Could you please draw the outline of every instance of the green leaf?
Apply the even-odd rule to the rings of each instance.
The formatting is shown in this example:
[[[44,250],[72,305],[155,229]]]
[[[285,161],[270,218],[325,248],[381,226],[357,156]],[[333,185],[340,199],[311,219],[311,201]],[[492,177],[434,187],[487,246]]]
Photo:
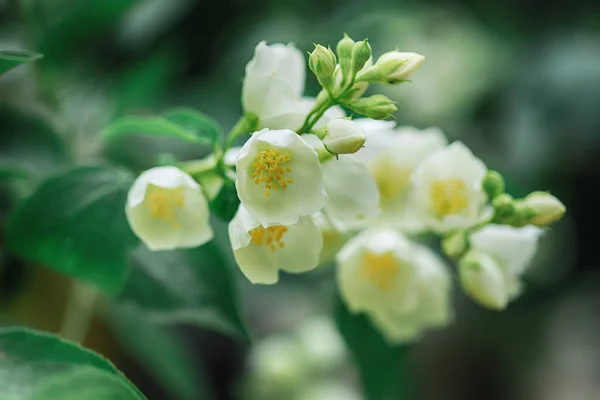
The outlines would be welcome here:
[[[115,121],[108,126],[103,132],[103,136],[105,140],[110,141],[118,137],[129,135],[143,135],[158,136],[173,137],[191,142],[195,142],[200,140],[194,133],[187,130],[181,126],[162,117],[152,117],[126,116]]]
[[[129,352],[148,373],[159,382],[161,386],[176,398],[182,400],[206,400],[211,399],[199,360],[193,358],[186,348],[186,342],[180,337],[166,327],[162,327],[147,321],[141,313],[133,307],[118,303],[111,308],[109,322],[116,336],[125,351]],[[138,334],[143,330],[143,335]]]
[[[231,221],[236,213],[240,203],[235,186],[235,182],[226,179],[219,193],[210,203],[210,207],[214,214],[223,220],[227,222]]]
[[[20,171],[39,177],[46,175],[65,163],[70,159],[64,142],[50,124],[37,115],[24,112],[16,108],[5,106],[0,106],[0,165],[4,168],[14,171]]]
[[[198,248],[186,250],[151,252],[144,246],[139,246],[132,255],[134,269],[121,298],[122,303],[137,307],[152,322],[169,324],[188,323],[215,330],[242,339],[248,339],[248,334],[240,316],[235,282],[230,261],[226,259],[214,241]]]
[[[34,61],[42,57],[42,55],[40,54],[24,51],[0,51],[0,75],[1,75],[18,66],[27,63]]]
[[[128,190],[135,178],[128,172],[119,168],[95,166],[97,167],[78,167],[65,171],[42,182],[31,196],[20,203],[9,216],[6,229],[6,243],[12,250],[23,257],[46,265],[61,272],[86,281],[113,295],[120,290],[128,275],[128,249],[139,243],[127,224],[124,210]]]
[[[187,130],[194,133],[197,137],[201,138],[210,143],[216,142],[222,133],[222,131],[215,120],[204,114],[196,111],[190,108],[186,108],[182,107],[169,110],[163,114],[164,118],[183,127]]]
[[[221,133],[220,129],[216,123],[208,117],[191,109],[181,108],[169,111],[162,117],[127,116],[119,119],[110,124],[103,132],[104,139],[109,142],[121,137],[131,135],[139,135],[158,136],[175,138],[187,141],[213,145]]]
[[[74,400],[83,399],[106,400],[140,400],[145,398],[134,385],[107,360],[98,354],[53,335],[22,328],[0,328],[0,392],[2,400]]]
[[[335,315],[336,323],[354,359],[361,379],[366,400],[399,400],[403,399],[402,393],[406,392],[402,385],[409,381],[401,374],[402,358],[405,349],[401,347],[391,347],[385,339],[364,314],[357,315],[350,312],[346,307],[342,300],[338,298],[336,302]]]

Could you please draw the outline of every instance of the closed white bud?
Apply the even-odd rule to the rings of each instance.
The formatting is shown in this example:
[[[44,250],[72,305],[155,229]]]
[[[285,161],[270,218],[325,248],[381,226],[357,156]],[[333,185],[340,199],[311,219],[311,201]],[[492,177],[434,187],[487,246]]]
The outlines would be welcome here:
[[[332,50],[321,45],[315,45],[315,48],[309,58],[309,66],[311,70],[315,75],[323,86],[329,87],[333,82],[333,76],[337,62],[336,57]]]
[[[367,97],[358,99],[353,101],[348,104],[351,109],[370,118],[378,120],[387,118],[392,116],[397,110],[396,104],[385,95],[378,94]]]
[[[352,154],[358,151],[363,146],[366,139],[365,133],[360,126],[351,120],[343,119],[334,119],[328,123],[325,129],[325,135],[322,140],[327,150],[333,154]]]
[[[425,59],[425,57],[417,53],[392,51],[383,54],[376,62],[375,67],[380,75],[379,83],[396,84],[404,81],[409,78],[411,74],[415,72]]]
[[[481,252],[471,250],[459,261],[459,272],[461,284],[464,290],[473,300],[487,308],[497,310],[501,310],[505,308],[510,298],[509,291],[506,280],[501,267],[493,257]]]
[[[566,210],[565,206],[560,200],[546,192],[533,192],[526,197],[524,201],[525,205],[529,207],[535,215],[528,222],[541,227],[545,227],[558,220],[563,216]]]

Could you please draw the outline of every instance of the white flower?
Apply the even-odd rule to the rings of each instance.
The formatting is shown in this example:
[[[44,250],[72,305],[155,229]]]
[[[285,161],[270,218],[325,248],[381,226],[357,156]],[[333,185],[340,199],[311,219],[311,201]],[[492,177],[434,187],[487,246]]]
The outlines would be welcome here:
[[[537,252],[538,242],[543,230],[531,225],[520,228],[503,225],[490,224],[475,232],[469,238],[471,249],[461,260],[460,272],[464,290],[479,303],[491,308],[504,309],[509,301],[515,299],[520,293],[521,284],[520,277],[524,274],[532,259]]]
[[[263,41],[256,46],[253,59],[246,66],[246,73],[243,84],[242,93],[242,103],[245,112],[255,114],[259,119],[259,128],[282,129],[290,129],[295,130],[301,127],[306,117],[315,104],[315,98],[302,97],[304,91],[306,68],[303,53],[291,44],[286,45],[278,44],[268,45]],[[344,116],[344,112],[338,107],[334,107],[326,112],[325,116],[318,122],[316,129],[329,119]]]
[[[264,227],[244,209],[241,205],[236,215],[229,225],[229,236],[237,263],[243,273],[252,283],[267,284],[274,284],[279,280],[279,269],[292,273],[301,273],[315,268],[319,262],[319,256],[323,246],[321,234],[315,222],[310,216],[302,216],[295,224]]]
[[[167,250],[171,249],[197,247],[211,240],[214,235],[209,223],[210,214],[207,201],[201,187],[191,176],[175,167],[169,166],[151,168],[142,173],[136,180],[129,191],[125,211],[130,225],[133,231],[150,250]]]
[[[327,198],[323,182],[323,171],[316,152],[303,138],[289,130],[274,130],[264,129],[255,133],[243,146],[239,152],[236,165],[237,169],[236,187],[239,199],[250,214],[265,226],[295,224],[302,215],[313,215],[325,205]]]
[[[340,234],[353,230],[362,229],[371,223],[380,214],[379,201],[379,195],[376,184],[372,175],[365,165],[350,156],[341,156],[337,159],[331,156],[325,149],[324,145],[316,135],[306,134],[302,136],[305,140],[317,153],[322,158],[323,178],[328,200],[321,212],[325,215],[320,218],[326,220],[329,226]]]
[[[332,158],[322,162],[324,185],[329,199],[322,210],[330,219],[332,224],[341,232],[365,227],[375,219],[381,211],[378,205],[380,200],[376,182],[366,166],[355,159],[342,155],[339,159]]]
[[[323,248],[320,255],[319,265],[324,265],[332,262],[339,251],[350,238],[352,234],[349,232],[345,232],[341,231],[335,227],[327,216],[321,211],[312,216],[320,230],[323,242]]]
[[[364,132],[360,126],[351,120],[341,118],[339,119],[334,119],[326,123],[326,134],[323,138],[323,143],[329,152],[336,154],[352,154],[357,152],[363,145],[365,143],[366,137]]]
[[[417,245],[416,257],[414,261],[417,271],[418,304],[414,310],[404,313],[392,309],[374,313],[371,317],[374,323],[391,342],[400,343],[412,342],[420,338],[426,330],[447,326],[451,321],[453,315],[451,305],[451,292],[452,286],[447,267],[439,257],[428,248]]]
[[[374,312],[391,307],[395,307],[402,311],[413,310],[417,302],[415,282],[416,278],[416,271],[412,261],[414,257],[414,249],[408,239],[393,230],[385,229],[370,229],[363,231],[346,243],[339,253],[336,259],[338,266],[337,280],[341,295],[353,312],[368,311]]]
[[[424,222],[415,211],[414,196],[411,180],[412,173],[427,156],[447,145],[447,141],[442,131],[437,128],[430,128],[422,130],[412,127],[403,127],[395,128],[393,122],[364,119],[355,120],[364,130],[367,137],[364,148],[357,152],[354,156],[368,166],[375,179],[380,195],[380,206],[382,210],[378,223],[400,229],[407,233],[414,234],[424,230],[425,226]]]
[[[413,174],[411,179],[414,186],[415,200],[421,214],[428,224],[430,228],[437,232],[443,233],[459,229],[469,228],[486,217],[487,212],[485,208],[487,197],[482,184],[487,170],[485,165],[480,159],[476,158],[468,148],[460,142],[455,142],[445,148],[437,151],[426,158],[419,166]]]
[[[263,41],[256,46],[253,59],[246,66],[246,73],[243,84],[242,95],[243,109],[258,116],[262,126],[267,126],[270,119],[281,114],[283,110],[289,109],[289,103],[297,101],[301,97],[304,90],[305,78],[305,64],[302,52],[291,44],[285,45],[277,43],[269,46]]]
[[[424,330],[448,324],[451,315],[449,299],[451,285],[448,273],[444,264],[437,256],[425,247],[413,243],[396,231],[384,228],[363,231],[345,245],[337,256],[338,268],[337,278],[341,296],[353,312],[366,312],[391,342],[406,342],[416,339]]]

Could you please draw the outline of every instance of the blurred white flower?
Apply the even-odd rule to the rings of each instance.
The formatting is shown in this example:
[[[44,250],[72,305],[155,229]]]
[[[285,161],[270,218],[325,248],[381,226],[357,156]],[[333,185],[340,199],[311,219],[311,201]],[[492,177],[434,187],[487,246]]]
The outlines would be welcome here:
[[[461,282],[466,293],[479,303],[489,308],[498,309],[504,309],[509,302],[517,297],[521,291],[520,277],[524,274],[532,259],[537,252],[538,242],[543,230],[531,225],[520,228],[503,225],[490,224],[471,234],[469,240],[471,248],[460,261],[460,272]]]
[[[422,130],[412,127],[401,127],[395,128],[393,122],[357,118],[356,122],[364,129],[367,137],[364,148],[353,156],[368,166],[375,179],[380,195],[380,207],[382,212],[377,222],[382,225],[397,228],[408,234],[415,234],[423,231],[426,227],[423,221],[415,210],[414,195],[410,176],[423,160],[432,153],[447,146],[447,140],[442,131],[437,128],[430,128]]]
[[[150,169],[142,173],[136,180],[129,191],[125,210],[128,221],[133,231],[150,250],[167,250],[181,248],[197,247],[211,240],[213,236],[213,232],[209,222],[210,214],[207,201],[199,184],[188,174],[173,166],[165,166]]]
[[[313,217],[321,233],[323,241],[323,248],[320,257],[319,265],[324,265],[333,261],[338,252],[342,247],[350,238],[352,234],[349,232],[343,232],[338,229],[330,222],[330,218],[326,216],[323,212],[317,212]],[[339,225],[338,221],[337,225]]]
[[[486,217],[490,210],[486,209],[487,196],[482,185],[487,170],[485,164],[478,158],[461,142],[456,142],[429,155],[419,166],[412,175],[411,179],[414,186],[415,202],[423,219],[431,229],[439,233],[445,233],[455,230],[469,228]]]
[[[236,165],[237,169],[236,187],[239,199],[250,214],[266,227],[274,225],[288,225],[296,223],[302,215],[313,215],[325,205],[327,198],[323,182],[323,171],[316,152],[304,139],[290,130],[274,130],[264,129],[254,133],[239,151]]]
[[[264,227],[244,209],[241,205],[229,225],[229,236],[237,264],[246,277],[253,283],[264,284],[274,284],[279,280],[279,269],[292,273],[301,273],[315,268],[319,262],[319,258],[323,245],[322,236],[312,217],[303,215],[296,223],[288,225],[275,225]]]
[[[451,321],[453,314],[451,304],[451,294],[452,284],[447,267],[439,256],[425,246],[416,245],[416,257],[413,261],[417,271],[416,283],[418,300],[415,309],[409,312],[403,313],[393,309],[385,310],[372,314],[372,320],[390,341],[397,343],[411,342],[419,339],[423,333],[430,329],[440,328],[448,325]]]
[[[444,264],[431,250],[410,241],[400,233],[390,229],[377,229],[373,228],[362,232],[348,242],[337,256],[338,268],[337,278],[341,296],[352,312],[366,312],[390,341],[399,343],[415,340],[427,329],[445,325],[450,321],[451,313],[449,298],[451,286],[449,276]]]
[[[304,350],[306,357],[315,371],[327,372],[333,370],[342,364],[346,355],[345,345],[341,336],[335,325],[331,319],[323,316],[315,316],[302,323],[296,334]]]
[[[306,63],[302,52],[291,44],[285,45],[279,43],[268,45],[263,41],[256,46],[254,56],[246,66],[246,73],[243,84],[242,93],[242,103],[245,112],[255,114],[259,119],[259,128],[282,129],[289,129],[296,130],[301,127],[306,117],[315,104],[315,98],[303,97],[305,83]],[[318,128],[331,119],[346,116],[341,107],[333,107],[319,120],[315,127]]]

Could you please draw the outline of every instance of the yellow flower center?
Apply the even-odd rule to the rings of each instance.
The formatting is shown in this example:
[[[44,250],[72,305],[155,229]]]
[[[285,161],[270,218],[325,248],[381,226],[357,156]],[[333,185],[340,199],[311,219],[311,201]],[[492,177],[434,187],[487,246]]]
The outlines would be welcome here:
[[[367,252],[364,256],[362,272],[363,276],[378,288],[383,291],[387,291],[392,289],[401,269],[401,264],[394,256],[392,252],[388,252],[381,254]]]
[[[430,194],[434,213],[439,217],[443,217],[447,215],[455,214],[463,210],[468,206],[468,193],[466,184],[461,179],[447,179],[434,181],[431,187]]]
[[[277,248],[285,248],[285,242],[283,241],[283,237],[288,230],[288,227],[284,226],[273,226],[266,228],[259,226],[249,232],[251,238],[251,242],[260,245],[264,245],[269,247],[273,253]]]
[[[264,195],[269,198],[271,190],[276,190],[280,188],[285,190],[289,184],[293,184],[293,178],[289,177],[286,178],[286,173],[291,173],[291,156],[287,153],[281,153],[277,150],[263,150],[257,154],[256,159],[253,164],[253,170],[252,177],[256,185],[264,184],[265,190]]]
[[[164,188],[149,184],[146,195],[146,205],[151,216],[153,218],[159,219],[166,222],[172,222],[177,225],[178,223],[176,219],[176,209],[183,207],[185,201],[184,188],[182,187],[172,189],[168,188]]]
[[[372,172],[379,190],[381,201],[384,202],[398,199],[407,189],[410,183],[410,178],[413,171],[413,168],[407,166],[403,167],[398,166],[390,159],[384,158],[375,163],[372,168]]]

